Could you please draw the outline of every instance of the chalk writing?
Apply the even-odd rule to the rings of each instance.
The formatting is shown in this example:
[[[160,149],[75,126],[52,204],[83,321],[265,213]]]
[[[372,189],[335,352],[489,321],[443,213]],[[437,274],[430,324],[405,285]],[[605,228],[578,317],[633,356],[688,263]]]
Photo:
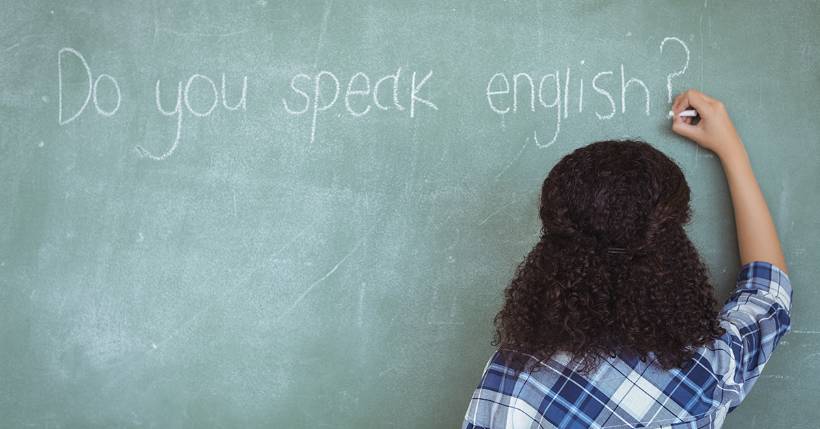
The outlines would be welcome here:
[[[119,85],[117,81],[113,76],[104,73],[99,75],[92,81],[92,73],[89,64],[83,55],[78,51],[69,47],[65,47],[59,50],[58,55],[58,122],[61,126],[67,124],[78,118],[85,110],[89,102],[92,101],[97,113],[107,117],[113,116],[119,110],[121,102],[121,93]],[[85,100],[80,107],[71,117],[64,119],[63,109],[64,105],[63,62],[64,55],[71,55],[79,60],[87,77],[87,87]],[[111,84],[116,92],[115,106],[111,109],[106,111],[100,104],[98,94],[98,88],[102,78]]]
[[[363,120],[367,117],[388,112],[406,113],[413,120],[424,106],[429,113],[440,109],[431,93],[436,86],[432,83],[433,69],[424,73],[405,71],[399,66],[394,72],[374,77],[363,71],[357,71],[343,80],[330,70],[292,75],[281,104],[286,114],[293,117],[309,115],[308,146],[316,142],[320,123],[333,117],[332,110],[337,118],[344,115]],[[548,139],[539,137],[540,126],[532,131],[533,142],[537,148],[547,148],[558,142],[563,122],[573,115],[584,115],[585,97],[585,59],[581,59],[576,68],[577,77],[573,77],[573,67],[555,68],[539,75],[522,71],[493,73],[487,82],[484,95],[491,111],[500,116],[504,127],[504,116],[528,112],[545,112],[546,126],[553,131]],[[153,79],[155,107],[159,114],[173,119],[175,130],[170,145],[152,144],[166,149],[149,149],[142,145],[134,146],[139,157],[162,161],[173,155],[181,143],[186,116],[202,119],[210,118],[218,109],[227,112],[247,111],[249,92],[249,77],[242,74],[241,81],[231,80],[233,86],[240,82],[238,89],[228,84],[229,78],[222,72],[218,83],[206,73],[193,73],[186,80],[177,80],[175,98],[172,87],[158,79]],[[124,103],[118,79],[107,73],[94,74],[84,55],[70,46],[58,50],[57,60],[58,98],[57,119],[60,126],[66,126],[81,116],[89,104],[93,104],[96,113],[103,117],[113,117]],[[627,113],[627,98],[643,103],[643,116],[650,116],[652,95],[649,84],[621,62],[615,70],[600,70],[591,78],[592,94],[598,101],[598,107],[587,110],[587,115],[594,115],[597,120],[608,120]],[[664,37],[659,45],[660,56],[670,56],[668,47],[675,44],[680,45],[685,56],[682,66],[666,74],[667,103],[671,102],[673,80],[687,72],[690,58],[689,48],[679,37]],[[69,63],[74,64],[73,76],[80,75],[85,77],[70,95],[82,94],[82,104],[74,103],[72,112],[67,107],[67,85],[64,74],[69,72]],[[668,112],[668,106],[662,106],[660,112]],[[106,88],[105,96],[101,95],[100,87]]]
[[[311,115],[310,136],[308,144],[313,144],[316,139],[317,125],[320,114],[333,108],[339,98],[341,89],[341,83],[338,77],[330,71],[322,70],[314,76],[301,73],[293,76],[290,81],[290,90],[299,96],[300,101],[297,108],[297,102],[288,103],[288,97],[281,100],[285,110],[288,114],[298,116],[310,111]],[[345,111],[353,117],[363,117],[372,110],[367,98],[361,98],[371,94],[370,78],[365,72],[357,72],[348,79],[344,99]],[[389,74],[378,79],[372,89],[372,96],[373,104],[381,110],[385,111],[393,109],[397,111],[404,111],[405,107],[400,104],[398,93],[401,67],[393,74]],[[434,110],[438,110],[438,106],[431,100],[420,95],[422,88],[434,73],[431,69],[421,80],[417,80],[416,71],[412,72],[409,96],[409,118],[416,118],[416,104],[424,105]],[[389,81],[393,81],[393,107],[381,103],[380,90],[383,84]],[[312,92],[307,88],[302,87],[300,81],[312,86]],[[359,107],[355,108],[352,100],[356,100]]]
[[[161,101],[161,80],[157,80],[155,84],[155,102],[158,112],[165,116],[176,116],[176,129],[174,141],[164,153],[156,155],[140,145],[134,146],[140,156],[156,160],[163,160],[172,155],[180,143],[183,120],[183,103],[188,112],[195,117],[204,118],[210,116],[219,104],[220,92],[211,78],[203,74],[195,73],[188,78],[183,91],[182,81],[177,81],[177,91],[175,107],[172,111],[164,108]],[[221,98],[223,107],[228,111],[235,111],[239,109],[246,110],[247,89],[248,77],[243,75],[240,100],[232,106],[227,103],[226,77],[224,72],[221,76]],[[207,107],[200,106],[196,109],[191,103],[191,95],[193,83],[201,80],[200,88],[204,86],[204,91],[210,94],[211,100]]]
[[[486,85],[485,96],[490,109],[498,115],[516,114],[520,108],[528,104],[530,112],[536,112],[538,108],[535,101],[537,95],[538,105],[547,111],[554,111],[554,115],[544,116],[551,119],[553,131],[551,139],[546,142],[539,141],[537,128],[533,133],[534,144],[540,148],[547,148],[556,142],[560,134],[562,119],[567,119],[570,114],[570,99],[577,100],[577,114],[583,114],[585,82],[583,76],[573,80],[572,75],[572,67],[567,66],[563,72],[556,70],[543,74],[536,85],[532,75],[525,72],[512,72],[512,86],[507,73],[498,72],[492,75]],[[627,96],[638,96],[643,102],[643,112],[646,117],[650,115],[651,92],[644,80],[628,74],[622,62],[619,66],[620,87],[613,88],[610,77],[614,75],[614,70],[599,71],[592,79],[592,86],[595,93],[609,104],[609,110],[602,112],[595,109],[594,113],[598,120],[610,120],[618,113],[613,93],[620,94],[620,113],[625,114],[627,110]],[[689,49],[683,41],[675,37],[665,37],[659,47],[662,55],[665,44],[677,43],[682,46],[686,55],[685,63],[681,69],[666,75],[667,101],[671,103],[672,79],[685,73],[689,62]],[[549,103],[545,101],[545,93],[550,95],[554,94]],[[580,66],[587,62],[581,59]]]

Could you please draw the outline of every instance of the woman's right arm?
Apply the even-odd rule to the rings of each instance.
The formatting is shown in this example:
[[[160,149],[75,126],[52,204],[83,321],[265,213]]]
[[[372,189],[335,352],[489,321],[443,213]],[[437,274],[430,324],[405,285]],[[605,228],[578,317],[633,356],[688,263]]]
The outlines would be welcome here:
[[[784,257],[775,227],[765,200],[754,175],[747,152],[731,121],[723,103],[695,90],[690,89],[677,96],[673,105],[673,131],[696,142],[700,146],[713,151],[719,157],[727,179],[733,204],[741,265],[754,261],[762,261],[769,262],[788,274]],[[678,113],[690,107],[695,108],[701,120],[693,126],[691,118],[679,118]]]

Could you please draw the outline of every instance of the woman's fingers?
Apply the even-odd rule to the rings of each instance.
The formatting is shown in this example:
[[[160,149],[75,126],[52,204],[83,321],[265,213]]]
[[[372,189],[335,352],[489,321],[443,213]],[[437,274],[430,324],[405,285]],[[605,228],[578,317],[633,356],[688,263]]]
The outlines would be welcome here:
[[[707,101],[714,104],[718,102],[719,101],[702,92],[696,91],[695,92],[701,97]]]
[[[684,93],[685,102],[690,106],[694,107],[698,111],[700,116],[702,117],[704,112],[710,109],[710,106],[717,101],[713,99],[711,100],[701,92],[691,89]]]
[[[680,105],[683,97],[683,93],[679,93],[676,97],[673,103],[673,110],[676,114],[680,112],[682,110]]]
[[[718,105],[719,101],[701,92],[694,89],[689,89],[678,94],[675,98],[672,104],[673,118],[673,123],[677,123],[692,126],[694,117],[679,117],[679,113],[689,108],[695,109],[702,120],[706,116],[710,116],[714,108]]]

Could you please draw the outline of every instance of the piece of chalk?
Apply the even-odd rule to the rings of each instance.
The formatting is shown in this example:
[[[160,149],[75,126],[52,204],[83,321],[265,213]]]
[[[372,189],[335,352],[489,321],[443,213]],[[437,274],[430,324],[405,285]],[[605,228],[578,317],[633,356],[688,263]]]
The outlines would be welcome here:
[[[679,113],[679,117],[694,117],[698,116],[698,114],[696,110],[684,110]],[[671,118],[674,114],[674,113],[671,109],[668,114],[668,117]]]

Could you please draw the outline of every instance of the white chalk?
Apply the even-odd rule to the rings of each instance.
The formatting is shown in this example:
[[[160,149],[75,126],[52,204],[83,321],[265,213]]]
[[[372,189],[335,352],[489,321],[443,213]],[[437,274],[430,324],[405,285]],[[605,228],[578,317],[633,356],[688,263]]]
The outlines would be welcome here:
[[[698,116],[698,114],[696,110],[685,110],[681,112],[680,111],[679,117],[694,117]],[[668,117],[671,118],[674,114],[674,113],[671,109],[668,113]]]

